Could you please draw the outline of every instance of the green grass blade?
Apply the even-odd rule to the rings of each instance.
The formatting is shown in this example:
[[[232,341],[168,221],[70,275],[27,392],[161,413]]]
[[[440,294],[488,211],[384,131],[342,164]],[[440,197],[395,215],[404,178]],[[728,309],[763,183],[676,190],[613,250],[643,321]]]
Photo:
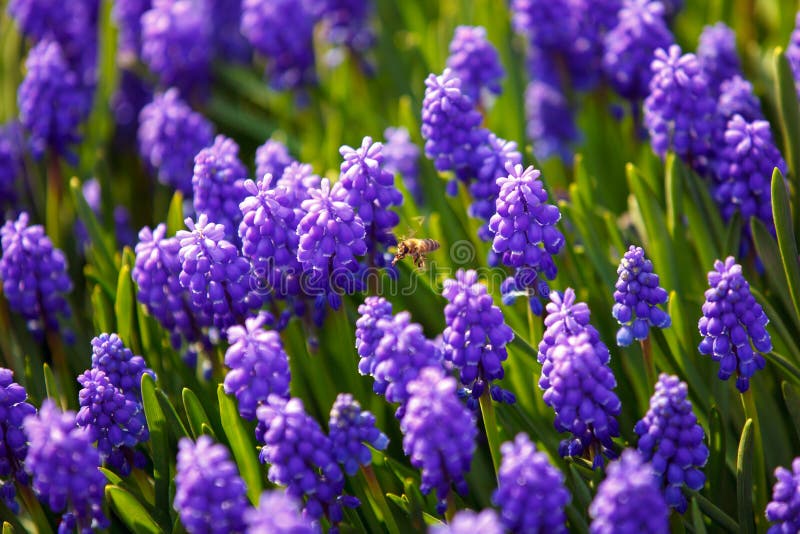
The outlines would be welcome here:
[[[245,426],[238,412],[235,401],[225,393],[222,385],[220,384],[217,391],[219,401],[220,415],[223,429],[227,437],[240,473],[248,488],[248,496],[252,504],[256,505],[263,488],[262,467],[258,460],[253,434]]]
[[[145,415],[149,429],[152,452],[151,456],[153,464],[153,475],[155,482],[155,507],[156,519],[161,528],[167,531],[171,523],[168,511],[172,508],[169,496],[170,474],[170,464],[173,454],[168,442],[168,434],[167,421],[159,402],[154,381],[150,375],[144,373],[141,384],[142,399]]]
[[[192,434],[195,439],[202,433],[202,426],[204,423],[211,426],[210,421],[200,401],[192,390],[185,387],[182,391],[182,398],[184,407]]]
[[[798,435],[800,438],[800,388],[786,382],[782,382],[782,391],[786,406],[792,419],[793,424]]]
[[[800,115],[794,77],[789,63],[782,48],[776,48],[773,53],[773,61],[775,80],[776,100],[778,107],[777,115],[783,135],[784,145],[784,155],[789,167],[789,171],[795,183],[795,190],[798,185],[798,173],[800,169]]]
[[[754,442],[753,423],[752,419],[747,419],[742,431],[738,449],[736,470],[737,476],[737,498],[739,525],[743,534],[755,534],[752,494],[753,486],[753,456]]]
[[[792,223],[792,217],[787,190],[784,179],[777,167],[773,172],[771,188],[773,216],[777,238],[778,246],[792,301],[796,315],[800,317],[800,267],[798,263],[798,257],[797,244]]]
[[[107,499],[115,513],[131,531],[137,534],[157,534],[162,532],[163,530],[154,520],[145,507],[132,494],[120,487],[112,485],[108,485],[105,490],[106,499]]]

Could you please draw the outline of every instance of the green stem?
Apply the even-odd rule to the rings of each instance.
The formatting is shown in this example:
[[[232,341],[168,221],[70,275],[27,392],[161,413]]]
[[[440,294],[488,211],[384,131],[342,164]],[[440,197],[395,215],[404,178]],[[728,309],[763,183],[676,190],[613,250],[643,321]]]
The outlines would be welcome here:
[[[754,440],[754,452],[753,456],[754,464],[754,471],[753,476],[755,507],[756,510],[765,510],[768,501],[767,494],[767,483],[763,443],[758,414],[751,388],[741,394],[746,419],[750,418],[753,422]],[[757,531],[761,532],[765,530],[763,513],[755,513],[755,518]]]
[[[482,415],[495,473],[495,477],[499,471],[500,463],[500,442],[493,402],[487,387],[482,394],[479,399]]]
[[[396,524],[392,513],[389,507],[373,469],[371,465],[362,466],[361,471],[366,480],[368,488],[380,511],[379,516],[383,521],[389,534],[400,534],[400,531]]]
[[[649,336],[640,342],[643,357],[645,370],[648,387],[648,391],[653,391],[656,381],[656,373],[652,351],[652,347],[650,338]]]

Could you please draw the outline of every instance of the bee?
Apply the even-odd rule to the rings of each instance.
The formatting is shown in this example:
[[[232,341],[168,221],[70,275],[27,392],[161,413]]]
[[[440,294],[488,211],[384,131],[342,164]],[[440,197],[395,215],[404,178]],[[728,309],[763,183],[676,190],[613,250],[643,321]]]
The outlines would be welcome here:
[[[407,256],[411,256],[416,267],[420,268],[424,268],[425,262],[425,254],[439,249],[440,243],[433,239],[423,239],[409,238],[398,241],[397,251],[392,262],[392,266]]]

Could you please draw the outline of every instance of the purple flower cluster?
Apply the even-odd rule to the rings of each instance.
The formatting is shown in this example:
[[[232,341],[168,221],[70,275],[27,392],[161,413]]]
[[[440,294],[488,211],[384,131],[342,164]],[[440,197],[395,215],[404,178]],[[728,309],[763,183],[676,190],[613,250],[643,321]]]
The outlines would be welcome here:
[[[286,493],[277,489],[272,491],[266,491],[261,494],[257,508],[251,508],[245,511],[244,516],[248,534],[317,534],[317,530],[301,515],[299,501]]]
[[[14,205],[17,198],[16,190],[18,181],[24,176],[22,139],[21,130],[17,122],[9,122],[0,126],[0,212],[7,207]]]
[[[682,491],[684,485],[692,490],[699,491],[704,486],[705,476],[701,469],[708,459],[709,451],[704,442],[704,431],[698,423],[690,402],[687,397],[687,385],[676,377],[665,374],[661,374],[655,386],[655,392],[650,400],[650,407],[644,418],[635,424],[634,431],[639,437],[638,449],[643,459],[651,464],[653,470],[665,492],[666,503],[682,514],[686,511],[688,503]]]
[[[323,20],[324,34],[329,42],[335,45],[347,47],[356,52],[364,52],[374,44],[375,37],[369,26],[369,20],[373,7],[373,0],[318,0],[322,6],[318,15]]]
[[[796,90],[800,98],[800,10],[796,15],[795,22],[795,26],[791,34],[790,39],[785,52],[786,57],[789,62],[794,77]]]
[[[606,478],[600,484],[596,495],[589,508],[589,513],[592,518],[590,534],[637,534],[643,532],[655,534],[666,534],[669,530],[669,509],[662,495],[650,464],[645,461],[636,450],[625,450],[618,461],[612,463],[608,466]]]
[[[505,373],[501,363],[507,359],[506,344],[512,340],[514,335],[510,327],[506,324],[502,311],[494,304],[486,286],[479,283],[477,271],[458,269],[455,279],[444,280],[442,295],[449,301],[444,310],[446,327],[443,333],[444,358],[459,370],[461,383],[466,387],[472,400],[469,405],[475,409],[478,398],[488,389],[495,401],[513,403],[515,399],[513,395],[496,385],[492,385],[492,381],[502,379]]]
[[[390,440],[375,425],[375,416],[368,411],[361,409],[361,405],[349,394],[339,394],[336,399],[331,409],[329,423],[329,436],[333,449],[334,457],[342,466],[345,473],[350,476],[355,475],[361,465],[367,465],[371,463],[372,455],[366,444],[378,450],[385,450]]]
[[[91,365],[93,369],[97,369],[103,371],[114,386],[119,389],[128,398],[141,402],[141,381],[143,374],[148,374],[154,377],[153,371],[149,369],[141,356],[135,355],[129,348],[125,347],[118,335],[114,333],[110,334],[102,333],[91,340],[92,350]]]
[[[130,62],[139,55],[142,43],[142,23],[141,19],[142,15],[150,9],[152,5],[152,0],[116,0],[112,7],[112,15],[119,29],[118,48],[118,53],[125,64]]]
[[[705,74],[715,97],[719,94],[719,90],[722,82],[742,74],[740,62],[736,49],[736,37],[734,31],[724,23],[720,22],[712,26],[706,26],[701,33],[697,50],[697,56],[702,70]]]
[[[225,354],[225,365],[230,368],[224,379],[224,391],[237,397],[239,412],[243,418],[250,420],[255,419],[257,406],[264,402],[273,394],[288,399],[291,376],[288,358],[279,335],[274,331],[270,331],[263,328],[268,317],[263,313],[258,316],[246,319],[245,324],[232,326],[227,330],[227,339],[230,344]]]
[[[195,534],[214,531],[240,533],[245,531],[244,514],[248,507],[245,484],[239,475],[236,464],[230,459],[228,451],[223,445],[215,443],[208,435],[200,435],[196,443],[187,438],[182,438],[179,443],[175,481],[174,507],[188,533]]]
[[[491,242],[493,235],[489,225],[490,220],[496,212],[496,202],[501,189],[497,179],[507,176],[506,167],[521,164],[523,155],[518,151],[516,142],[503,140],[492,133],[488,133],[485,142],[479,146],[473,156],[475,169],[475,180],[469,184],[469,191],[473,201],[467,210],[470,216],[483,219],[484,223],[478,230],[478,237],[484,241]]]
[[[498,487],[491,500],[500,508],[501,521],[505,529],[514,532],[537,532],[560,533],[566,532],[566,524],[565,508],[571,498],[564,484],[564,475],[556,468],[551,465],[544,453],[538,451],[525,433],[519,433],[513,441],[506,442],[501,446],[502,460],[498,473]]]
[[[722,82],[720,86],[720,92],[717,102],[717,114],[724,120],[726,124],[736,115],[740,115],[747,121],[763,120],[763,114],[759,100],[754,93],[752,84],[740,76],[736,75],[729,79]]]
[[[52,400],[44,401],[38,414],[26,417],[22,425],[29,441],[29,446],[24,466],[30,474],[34,491],[45,501],[54,512],[63,512],[58,533],[73,532],[77,529],[81,534],[87,534],[109,526],[109,522],[103,512],[102,503],[106,481],[104,474],[99,470],[101,459],[97,449],[92,446],[90,432],[75,425],[75,412],[61,412]]]
[[[571,10],[570,2],[552,2],[545,0],[511,0],[512,24],[516,32],[524,36],[532,47],[543,49],[559,49],[566,50],[571,47],[578,30],[576,21]]]
[[[181,99],[177,90],[173,88],[162,94],[156,94],[153,101],[141,109],[139,117],[138,142],[141,156],[153,170],[157,172],[159,181],[179,190],[188,196],[192,194],[192,167],[195,155],[201,150],[213,142],[213,126],[200,114],[195,112]]]
[[[28,476],[22,466],[28,450],[28,440],[23,429],[23,423],[25,418],[36,413],[36,409],[27,400],[27,392],[23,386],[13,381],[13,373],[10,369],[0,368],[0,496],[12,512],[19,513],[19,507],[15,500],[15,482],[22,484],[28,484]]]
[[[728,257],[724,262],[717,260],[714,265],[714,269],[708,273],[708,281],[710,288],[705,293],[706,300],[702,307],[703,314],[698,323],[700,333],[703,338],[698,347],[699,352],[720,363],[719,378],[726,381],[733,373],[737,374],[736,387],[741,392],[745,392],[749,387],[749,381],[756,371],[764,368],[766,362],[762,354],[772,350],[772,343],[766,327],[769,321],[761,306],[756,302],[742,273],[742,268],[733,257]]]
[[[419,162],[420,148],[411,141],[408,130],[404,127],[390,128],[385,129],[382,154],[384,158],[384,168],[391,173],[400,175],[405,185],[417,204],[421,204],[423,199],[423,193],[419,178]]]
[[[572,432],[572,438],[562,441],[558,451],[563,457],[587,455],[592,458],[595,467],[603,464],[603,455],[611,459],[616,456],[612,439],[620,434],[616,417],[620,413],[621,404],[614,391],[616,380],[609,366],[610,354],[602,342],[591,343],[591,333],[584,332],[562,339],[548,354],[549,371],[543,372],[538,386],[544,390],[543,397],[545,404],[552,407],[556,414],[554,425],[558,432]]]
[[[490,509],[486,509],[477,514],[471,510],[459,510],[447,524],[437,524],[429,529],[429,534],[472,534],[478,532],[482,534],[503,534],[504,530],[502,524],[494,510]]]
[[[768,534],[787,534],[800,531],[800,458],[795,458],[792,463],[791,470],[778,466],[775,471],[776,482],[773,487],[772,500],[766,507],[766,519],[774,524],[768,529]]]
[[[238,242],[238,231],[242,216],[239,205],[247,193],[242,184],[247,177],[247,170],[238,157],[239,148],[235,141],[219,134],[212,145],[199,151],[194,159],[194,172],[192,180],[194,209],[197,214],[206,214],[212,222],[225,226],[225,239],[233,243]]]
[[[356,322],[355,339],[355,345],[360,358],[359,369],[362,375],[371,374],[375,352],[385,333],[377,328],[377,322],[381,319],[392,320],[392,304],[383,297],[368,296],[358,308],[359,316]]]
[[[409,398],[400,424],[403,435],[403,448],[413,466],[422,470],[420,490],[425,495],[435,489],[438,501],[437,509],[441,514],[445,508],[445,500],[452,484],[461,495],[467,492],[467,483],[464,477],[469,470],[475,446],[477,429],[473,415],[459,400],[456,390],[457,385],[454,378],[446,375],[440,367],[427,367],[420,370],[417,378],[408,383]]]
[[[552,368],[551,354],[558,345],[562,344],[570,337],[585,333],[589,336],[589,342],[593,345],[602,344],[598,332],[590,322],[590,311],[588,305],[583,302],[576,302],[576,297],[574,289],[568,287],[563,294],[557,291],[550,292],[550,301],[545,308],[547,312],[544,322],[546,328],[538,348],[537,361],[543,365],[541,380],[546,380]],[[544,387],[541,382],[539,387]]]
[[[486,29],[479,26],[458,26],[449,47],[449,54],[446,65],[461,81],[461,92],[471,99],[474,104],[486,103],[488,95],[499,95],[501,91],[501,83],[504,73],[497,50],[488,39]]]
[[[553,156],[557,156],[564,161],[569,161],[572,156],[571,145],[578,140],[579,134],[572,109],[566,97],[558,86],[548,79],[535,79],[530,82],[525,92],[525,110],[527,123],[526,130],[527,135],[533,142],[534,153],[538,159],[547,159]]]
[[[276,181],[281,178],[286,168],[295,161],[291,156],[286,146],[277,140],[268,139],[265,143],[258,147],[256,151],[255,161],[256,167],[256,181],[260,182],[263,177],[267,174],[271,174]]]
[[[16,220],[8,220],[0,230],[0,242],[2,246],[2,256],[0,260],[0,278],[3,282],[3,293],[11,309],[22,315],[27,322],[29,330],[37,336],[41,336],[45,330],[59,331],[59,318],[69,318],[70,309],[64,295],[72,290],[72,283],[68,276],[65,256],[61,250],[55,248],[41,225],[29,225],[29,215],[23,211]]]
[[[648,336],[650,327],[666,328],[671,325],[671,317],[657,306],[666,304],[669,294],[660,286],[658,275],[653,272],[652,262],[646,258],[643,248],[631,245],[623,257],[617,270],[619,276],[615,286],[614,298],[615,302],[611,313],[621,326],[617,333],[617,344],[624,347],[630,345],[634,340],[645,340]]]

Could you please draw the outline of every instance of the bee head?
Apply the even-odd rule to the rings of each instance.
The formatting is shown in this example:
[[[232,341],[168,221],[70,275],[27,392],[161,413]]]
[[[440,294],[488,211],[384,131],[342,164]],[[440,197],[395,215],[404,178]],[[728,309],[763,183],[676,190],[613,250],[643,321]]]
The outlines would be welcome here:
[[[397,246],[397,250],[398,254],[404,255],[409,253],[409,249],[407,245],[406,245],[404,241],[400,241]]]

